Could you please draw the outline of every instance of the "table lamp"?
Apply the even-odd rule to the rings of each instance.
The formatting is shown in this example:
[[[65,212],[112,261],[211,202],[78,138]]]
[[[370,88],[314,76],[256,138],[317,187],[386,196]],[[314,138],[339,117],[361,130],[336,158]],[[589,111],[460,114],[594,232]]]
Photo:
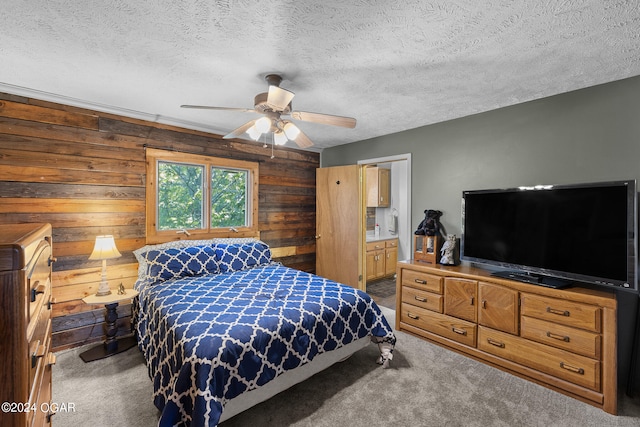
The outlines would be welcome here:
[[[107,281],[106,268],[106,260],[120,257],[121,255],[116,247],[113,235],[102,235],[96,237],[95,245],[93,251],[89,257],[89,260],[102,260],[102,266],[101,279],[96,296],[102,296],[112,294]]]

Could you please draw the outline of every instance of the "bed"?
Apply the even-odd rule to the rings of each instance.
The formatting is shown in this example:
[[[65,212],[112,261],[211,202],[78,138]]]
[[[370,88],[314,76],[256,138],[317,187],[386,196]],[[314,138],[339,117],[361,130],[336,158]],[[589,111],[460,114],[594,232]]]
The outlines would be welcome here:
[[[396,338],[391,327],[376,304],[366,293],[315,275],[290,268],[272,261],[269,246],[256,239],[215,239],[202,241],[182,241],[144,247],[133,252],[140,263],[135,288],[139,293],[134,305],[134,324],[139,347],[144,356],[154,388],[154,404],[161,412],[159,426],[213,426],[330,366],[373,342],[378,345],[381,354],[376,362],[387,368],[392,357]]]

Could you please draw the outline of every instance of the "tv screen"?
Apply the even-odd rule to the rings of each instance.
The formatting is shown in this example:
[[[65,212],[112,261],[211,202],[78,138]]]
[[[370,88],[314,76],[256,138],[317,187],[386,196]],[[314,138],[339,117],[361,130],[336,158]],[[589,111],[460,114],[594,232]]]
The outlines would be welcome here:
[[[501,267],[495,274],[528,282],[555,287],[564,287],[576,281],[617,288],[637,291],[636,276],[636,184],[634,180],[573,185],[523,187],[510,189],[463,191],[461,254],[463,260]]]

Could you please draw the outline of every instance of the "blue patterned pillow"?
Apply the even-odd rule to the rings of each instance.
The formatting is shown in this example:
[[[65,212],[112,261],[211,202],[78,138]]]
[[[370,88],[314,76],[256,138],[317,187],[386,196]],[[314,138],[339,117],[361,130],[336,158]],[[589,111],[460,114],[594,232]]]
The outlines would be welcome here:
[[[238,243],[223,244],[225,243],[217,243],[215,246],[217,263],[218,262],[221,273],[247,269],[258,265],[269,264],[271,261],[271,252],[269,246],[259,240],[254,242]]]
[[[142,280],[149,284],[168,280],[175,277],[176,278],[190,276],[196,276],[208,273],[217,274],[220,270],[215,258],[216,254],[214,247],[210,246],[190,246],[181,248],[171,248],[151,250],[143,254],[147,265],[147,270]]]
[[[146,255],[149,251],[156,250],[161,250],[171,248],[181,248],[189,246],[210,246],[214,244],[214,239],[209,239],[207,240],[178,240],[152,245],[146,245],[133,251],[134,254],[139,265],[138,272],[138,277],[142,278],[146,275],[148,268],[146,260]]]

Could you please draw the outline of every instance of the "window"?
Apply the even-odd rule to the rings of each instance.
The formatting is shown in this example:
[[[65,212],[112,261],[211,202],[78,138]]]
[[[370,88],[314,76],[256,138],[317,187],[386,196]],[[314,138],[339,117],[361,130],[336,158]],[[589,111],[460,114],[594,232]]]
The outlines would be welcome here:
[[[175,239],[176,233],[195,235],[199,238],[230,236],[257,236],[258,189],[258,163],[252,162],[173,152],[147,148],[147,183],[146,187],[147,209],[147,244]]]

